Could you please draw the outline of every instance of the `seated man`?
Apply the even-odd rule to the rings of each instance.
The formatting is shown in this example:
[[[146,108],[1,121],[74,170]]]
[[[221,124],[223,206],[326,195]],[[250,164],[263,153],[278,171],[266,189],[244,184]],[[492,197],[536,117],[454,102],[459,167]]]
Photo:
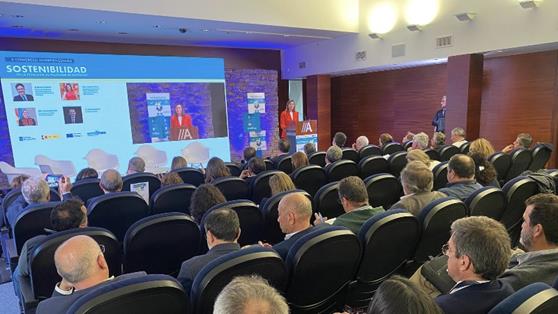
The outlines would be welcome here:
[[[329,147],[327,151],[326,150],[325,163],[326,161],[326,166],[333,163],[338,160],[342,159],[342,150],[338,146],[332,145],[334,146]]]
[[[291,193],[282,198],[278,206],[278,221],[282,232],[285,233],[285,240],[271,247],[285,260],[292,245],[300,238],[312,230],[312,225],[309,223],[312,216],[312,206],[310,201],[303,193]]]
[[[311,142],[304,144],[304,153],[309,157],[317,151],[316,148],[315,144]]]
[[[138,173],[142,173],[145,172],[145,161],[140,157],[132,157],[129,161],[127,172],[127,175]]]
[[[451,136],[450,138],[452,142],[452,145],[457,147],[460,148],[463,144],[467,143],[467,140],[465,138],[465,132],[463,128],[453,128],[451,132]]]
[[[109,169],[104,171],[102,175],[99,184],[105,195],[106,194],[122,191],[123,185],[122,177],[119,172],[113,169]],[[101,196],[94,197],[88,200],[86,207],[90,210],[90,206],[96,199],[100,197]]]
[[[419,133],[414,135],[413,138],[412,146],[411,146],[410,150],[415,149],[426,150],[429,146],[429,137],[426,133],[422,132]]]
[[[391,135],[388,133],[382,133],[379,137],[378,143],[379,141],[379,146],[383,149],[385,145],[386,145],[393,142],[394,141],[392,135]]]
[[[423,163],[419,161],[411,161],[401,172],[401,182],[405,196],[401,198],[401,200],[392,206],[391,209],[405,209],[417,217],[421,210],[432,201],[448,196],[440,191],[432,191],[433,185],[433,172]]]
[[[529,149],[532,143],[532,136],[528,133],[520,133],[512,144],[508,145],[504,148],[503,147],[502,152],[507,153],[509,153],[514,150],[520,148]]]
[[[256,156],[256,150],[254,147],[248,146],[250,147],[246,147],[243,151],[243,158],[244,158],[241,162],[242,164],[246,164],[252,158]]]
[[[448,184],[446,188],[439,189],[439,191],[449,196],[455,197],[463,201],[469,197],[475,191],[484,187],[475,181],[475,164],[472,158],[466,155],[458,154],[451,157],[448,163],[448,169],[447,176]]]
[[[276,156],[271,159],[275,166],[277,166],[278,163],[289,154],[290,148],[290,144],[287,140],[281,139],[279,142],[278,146],[280,153],[280,154]]]
[[[246,169],[243,170],[240,175],[240,178],[245,180],[249,187],[256,175],[266,170],[266,166],[264,160],[258,157],[254,157],[249,160],[247,164]]]
[[[339,189],[338,187],[339,198],[344,209],[345,213],[333,219],[327,220],[327,217],[322,217],[318,214],[315,214],[315,224],[319,224],[323,222],[329,223],[336,226],[343,226],[351,230],[353,233],[358,234],[362,225],[375,214],[384,211],[382,207],[378,207],[374,208],[369,205],[368,200],[368,194],[364,182],[358,177],[354,176],[350,176],[339,181]]]
[[[11,227],[14,228],[16,221],[20,214],[24,212],[29,205],[44,203],[48,202],[50,199],[50,190],[48,184],[43,178],[37,177],[32,177],[24,181],[21,189],[22,195],[18,196],[11,205],[7,208],[6,215],[7,220]]]
[[[206,254],[194,257],[182,263],[180,271],[177,278],[183,286],[188,295],[195,277],[204,266],[215,259],[226,254],[239,250],[240,247],[237,241],[241,233],[238,215],[232,209],[225,208],[214,210],[207,215],[204,226],[206,231],[206,239],[209,250]]]
[[[332,145],[337,147],[342,148],[344,147],[347,139],[347,136],[342,132],[336,132],[332,141]]]
[[[365,136],[359,136],[356,140],[352,147],[354,149],[358,152],[364,147],[368,145],[369,145],[369,141],[367,137]]]
[[[470,314],[481,313],[486,313],[501,301],[513,293],[513,289],[507,284],[496,279],[503,273],[510,260],[511,251],[509,235],[502,224],[490,218],[481,216],[458,219],[451,224],[451,236],[447,244],[443,248],[443,253],[448,256],[447,273],[457,283],[447,294],[437,297],[435,301],[445,313],[466,313]]]

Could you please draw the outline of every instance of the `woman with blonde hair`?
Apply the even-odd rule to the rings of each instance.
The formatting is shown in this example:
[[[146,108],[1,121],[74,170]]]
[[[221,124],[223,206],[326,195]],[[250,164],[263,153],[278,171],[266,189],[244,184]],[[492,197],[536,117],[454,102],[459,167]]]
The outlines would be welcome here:
[[[469,147],[469,155],[474,154],[478,154],[482,156],[487,159],[492,155],[496,152],[495,151],[492,145],[487,139],[483,138],[479,138],[473,141],[472,141]]]
[[[488,158],[495,153],[494,149],[492,145],[489,141],[484,138],[480,138],[471,142],[468,155],[474,160],[475,164],[475,178],[477,182],[484,186],[489,186],[500,187],[497,177],[497,172],[495,168]]]
[[[295,170],[309,165],[309,162],[307,157],[305,153],[301,152],[295,152],[291,157],[291,161],[293,168],[292,170],[294,171]]]
[[[435,160],[431,160],[429,157],[423,150],[419,149],[414,149],[410,151],[407,154],[406,158],[408,163],[412,162],[413,161],[417,161],[421,162],[425,165],[431,170],[437,165],[441,162]]]
[[[180,156],[175,156],[172,160],[171,166],[171,170],[179,169],[182,168],[187,167],[187,161],[184,157]]]
[[[269,183],[271,190],[271,194],[272,196],[277,194],[281,192],[291,191],[296,189],[295,185],[291,179],[287,174],[283,173],[278,173],[274,175],[269,179]]]

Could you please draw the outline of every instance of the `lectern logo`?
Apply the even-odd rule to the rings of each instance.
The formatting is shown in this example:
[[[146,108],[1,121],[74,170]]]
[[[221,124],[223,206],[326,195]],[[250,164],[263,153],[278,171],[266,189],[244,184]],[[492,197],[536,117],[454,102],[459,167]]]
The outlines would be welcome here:
[[[301,131],[304,133],[313,133],[312,127],[310,122],[309,121],[305,121],[302,126]]]

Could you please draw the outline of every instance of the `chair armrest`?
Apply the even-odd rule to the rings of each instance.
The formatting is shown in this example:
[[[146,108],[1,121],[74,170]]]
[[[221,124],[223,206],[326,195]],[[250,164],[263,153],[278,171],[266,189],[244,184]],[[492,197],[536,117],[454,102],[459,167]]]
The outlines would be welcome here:
[[[29,276],[23,276],[19,275],[19,280],[21,300],[20,300],[23,305],[24,313],[34,313],[39,302],[39,300],[35,297],[32,286],[31,279]]]

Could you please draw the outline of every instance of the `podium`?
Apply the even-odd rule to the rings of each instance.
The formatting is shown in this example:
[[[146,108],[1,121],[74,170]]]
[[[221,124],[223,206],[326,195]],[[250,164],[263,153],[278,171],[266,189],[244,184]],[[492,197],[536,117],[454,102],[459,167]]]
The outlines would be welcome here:
[[[198,139],[199,137],[198,128],[194,126],[190,127],[171,128],[170,133],[170,141],[176,141],[187,140]]]
[[[289,121],[287,126],[286,133],[286,138],[290,145],[289,154],[293,154],[296,150],[296,146],[297,126],[297,122],[295,121]]]
[[[305,144],[310,142],[314,143],[317,150],[317,142],[318,138],[317,131],[317,120],[305,120],[297,123],[296,133],[295,138],[295,151],[302,151]]]

